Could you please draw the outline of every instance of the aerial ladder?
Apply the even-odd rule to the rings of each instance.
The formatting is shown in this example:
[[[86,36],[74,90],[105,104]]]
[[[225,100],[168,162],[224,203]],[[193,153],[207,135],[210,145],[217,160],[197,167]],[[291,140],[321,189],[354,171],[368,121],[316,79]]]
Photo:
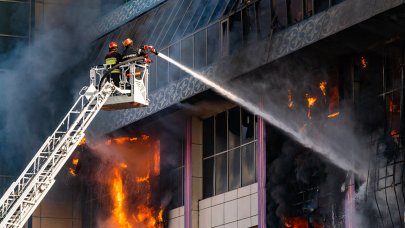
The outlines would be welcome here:
[[[82,88],[76,101],[72,107],[60,123],[56,129],[47,139],[19,177],[9,188],[5,193],[0,200],[0,228],[21,227],[25,224],[36,208],[55,182],[55,177],[64,165],[85,135],[86,130],[92,121],[101,110],[115,110],[120,109],[144,107],[149,105],[148,92],[149,61],[143,57],[136,57],[113,66],[107,65],[102,65],[91,68],[90,73],[90,85]],[[121,68],[120,83],[117,85],[107,79],[112,70]],[[155,54],[157,53],[152,49]]]

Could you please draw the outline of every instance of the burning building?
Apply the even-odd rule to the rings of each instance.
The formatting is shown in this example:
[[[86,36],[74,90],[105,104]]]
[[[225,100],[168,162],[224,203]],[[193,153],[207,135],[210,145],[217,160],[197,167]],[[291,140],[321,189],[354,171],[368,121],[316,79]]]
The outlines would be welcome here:
[[[57,195],[63,188],[72,189],[69,200],[47,197],[27,225],[31,227],[98,227],[201,227],[280,227],[284,228],[371,227],[404,227],[405,198],[403,181],[405,170],[402,134],[405,121],[403,115],[404,55],[404,29],[405,2],[396,0],[290,0],[208,0],[155,0],[141,1],[133,0],[121,5],[101,18],[91,30],[92,43],[84,65],[89,66],[103,62],[109,42],[133,38],[138,45],[151,44],[160,52],[202,74],[245,102],[241,104],[236,102],[233,96],[211,88],[159,57],[151,56],[149,91],[150,106],[144,108],[100,113],[87,135],[87,142],[80,146],[58,178],[63,180],[63,186],[57,184],[50,196]],[[70,209],[46,220],[51,207],[59,209],[66,204]],[[76,78],[77,82],[86,83],[84,79]],[[69,222],[54,222],[64,218]]]

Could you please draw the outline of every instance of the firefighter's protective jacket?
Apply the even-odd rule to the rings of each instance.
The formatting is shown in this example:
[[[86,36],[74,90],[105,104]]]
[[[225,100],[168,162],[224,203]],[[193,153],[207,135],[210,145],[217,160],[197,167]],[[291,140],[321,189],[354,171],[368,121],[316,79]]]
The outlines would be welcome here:
[[[105,64],[110,65],[112,67],[122,61],[122,56],[116,51],[110,51],[105,57]],[[120,74],[120,69],[113,69],[115,70],[111,71],[112,74]]]
[[[122,60],[124,61],[129,59],[132,58],[136,57],[145,56],[147,53],[142,49],[144,48],[135,48],[132,44],[131,46],[127,46],[123,52],[122,56]]]

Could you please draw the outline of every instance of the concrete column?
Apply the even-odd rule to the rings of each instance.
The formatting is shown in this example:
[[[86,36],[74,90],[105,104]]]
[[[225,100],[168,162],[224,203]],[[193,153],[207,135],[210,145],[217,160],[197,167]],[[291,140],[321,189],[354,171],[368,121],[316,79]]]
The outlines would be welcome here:
[[[203,174],[202,165],[202,121],[197,118],[192,118],[192,228],[199,228],[199,202],[202,198],[203,194],[202,193],[202,172]]]
[[[265,136],[265,123],[262,117],[258,117],[258,132],[257,151],[258,155],[257,158],[258,159],[257,163],[258,185],[258,228],[266,228],[266,172],[266,159]]]
[[[187,122],[186,126],[185,143],[185,147],[184,170],[184,227],[187,228],[192,228],[192,173],[192,145],[191,147],[192,142],[191,119],[188,119]]]

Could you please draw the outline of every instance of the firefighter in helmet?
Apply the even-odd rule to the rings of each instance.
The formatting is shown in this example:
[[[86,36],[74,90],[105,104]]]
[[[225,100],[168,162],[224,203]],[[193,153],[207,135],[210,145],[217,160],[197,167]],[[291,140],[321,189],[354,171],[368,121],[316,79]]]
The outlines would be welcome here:
[[[120,53],[118,53],[118,44],[115,42],[110,42],[109,47],[109,51],[105,57],[105,64],[110,65],[111,68],[122,61],[122,57]],[[119,68],[111,71],[110,75],[108,77],[109,82],[112,79],[115,85],[118,86],[119,86],[121,70]]]
[[[150,63],[151,62],[148,55],[145,50],[144,47],[136,48],[132,39],[128,38],[122,42],[125,48],[125,49],[122,55],[123,55],[123,61],[136,57],[144,57],[146,63]]]

